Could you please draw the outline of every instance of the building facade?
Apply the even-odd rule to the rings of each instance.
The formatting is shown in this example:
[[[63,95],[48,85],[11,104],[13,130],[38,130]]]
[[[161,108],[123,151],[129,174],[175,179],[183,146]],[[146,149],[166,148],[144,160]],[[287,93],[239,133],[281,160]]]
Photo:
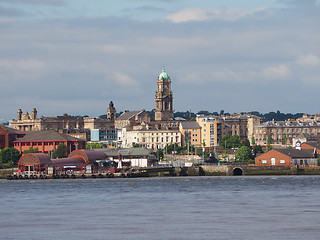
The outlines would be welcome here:
[[[316,166],[317,164],[317,153],[316,155],[313,149],[274,149],[262,154],[255,159],[255,165],[258,166],[280,166],[301,165],[312,165]]]
[[[143,147],[152,149],[154,150],[159,149],[163,149],[167,145],[171,144],[176,144],[181,145],[181,134],[178,128],[162,127],[156,124],[154,125],[144,124],[140,124],[142,125],[135,126],[131,129],[125,128],[124,127],[118,135],[118,145],[124,148],[128,148],[132,147],[137,144]]]
[[[0,149],[7,148],[11,148],[14,146],[13,142],[17,139],[19,139],[25,136],[26,133],[7,127],[3,126],[0,125]]]
[[[196,120],[201,127],[201,137],[203,142],[205,143],[206,147],[214,147],[219,145],[219,142],[221,138],[225,135],[225,124],[224,119],[216,116],[211,116],[197,115]]]
[[[118,117],[115,121],[115,128],[119,130],[120,130],[123,128],[130,128],[130,129],[134,126],[143,123],[150,123],[151,121],[151,117],[144,109],[140,111],[129,111],[127,110]]]
[[[181,140],[181,145],[185,146],[189,143],[190,146],[199,147],[203,147],[203,143],[202,141],[201,134],[202,130],[200,125],[195,121],[182,121],[180,124],[179,130],[180,130],[182,141]]]
[[[13,146],[21,153],[30,148],[38,148],[39,153],[43,153],[47,154],[51,152],[55,151],[59,144],[63,144],[67,146],[68,154],[74,150],[81,149],[85,149],[85,145],[86,141],[82,139],[77,139],[67,135],[56,132],[52,130],[47,130],[45,131],[32,131],[28,132],[21,138],[17,139],[13,142]]]
[[[293,139],[300,135],[304,133],[309,135],[312,137],[316,137],[320,132],[320,123],[313,121],[291,121],[272,121],[266,122],[256,126],[254,132],[254,136],[256,144],[263,145],[267,145],[268,138],[270,137],[272,141],[272,144],[277,145],[282,145],[283,139],[287,139],[289,144],[293,144]]]
[[[91,129],[90,132],[91,137],[91,141],[96,142],[102,142],[110,144],[115,141],[117,140],[117,131],[114,129]]]

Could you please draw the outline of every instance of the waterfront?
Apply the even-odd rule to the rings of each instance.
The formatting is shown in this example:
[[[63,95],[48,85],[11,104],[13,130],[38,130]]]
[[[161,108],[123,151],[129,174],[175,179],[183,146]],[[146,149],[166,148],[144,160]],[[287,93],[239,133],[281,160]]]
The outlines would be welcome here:
[[[1,217],[0,224],[0,233],[1,239],[273,239],[318,239],[320,219],[320,176],[267,176],[255,177],[241,176],[239,177],[196,177],[117,179],[76,179],[8,181],[0,180]]]

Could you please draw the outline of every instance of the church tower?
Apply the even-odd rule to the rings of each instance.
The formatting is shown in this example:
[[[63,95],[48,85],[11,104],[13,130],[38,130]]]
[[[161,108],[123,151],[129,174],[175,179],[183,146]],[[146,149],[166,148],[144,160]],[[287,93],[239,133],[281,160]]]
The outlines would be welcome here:
[[[107,110],[107,119],[113,121],[114,121],[116,117],[116,110],[112,101],[110,101],[109,106]]]
[[[165,70],[164,66],[162,72],[159,76],[157,80],[157,89],[155,97],[156,108],[155,111],[155,120],[158,121],[165,121],[172,120],[173,118],[173,98],[171,88],[171,80],[170,78],[165,71]]]

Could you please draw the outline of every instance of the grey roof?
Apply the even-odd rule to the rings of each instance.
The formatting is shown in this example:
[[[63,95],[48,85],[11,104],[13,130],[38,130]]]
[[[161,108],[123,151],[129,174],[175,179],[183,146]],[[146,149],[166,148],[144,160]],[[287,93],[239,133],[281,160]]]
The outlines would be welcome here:
[[[303,133],[299,134],[296,138],[306,138],[307,139],[311,137],[309,134],[305,133]]]
[[[27,132],[25,136],[22,138],[15,140],[18,141],[22,142],[27,141],[80,141],[78,140],[82,141],[82,140],[72,137],[71,136],[56,132],[52,130],[47,130],[45,131],[33,131]]]
[[[5,129],[9,134],[12,134],[25,133],[25,132],[14,129],[10,127],[4,126],[0,126],[1,127]]]
[[[296,149],[274,149],[274,150],[279,152],[292,158],[315,158],[314,155],[314,150],[312,149],[304,149],[300,150]]]
[[[201,126],[195,121],[183,121],[185,122],[181,122],[182,127],[185,129],[201,129]]]
[[[269,122],[265,122],[257,126],[258,127],[305,127],[320,126],[320,123],[311,121],[267,121]]]
[[[124,156],[144,156],[149,155],[153,153],[153,150],[144,148],[119,148],[111,149],[113,148],[109,148],[107,149],[98,149],[96,150],[103,151],[104,151],[107,156],[112,156],[114,157],[119,155],[119,153]]]
[[[142,112],[144,111],[142,110],[140,111],[128,111],[121,114],[116,120],[129,120],[133,117],[137,115]]]

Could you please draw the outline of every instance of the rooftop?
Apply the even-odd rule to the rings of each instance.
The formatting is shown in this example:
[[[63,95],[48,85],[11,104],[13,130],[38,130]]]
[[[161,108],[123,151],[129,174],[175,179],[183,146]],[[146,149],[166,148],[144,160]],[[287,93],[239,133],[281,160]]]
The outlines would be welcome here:
[[[202,127],[195,121],[183,121],[185,122],[181,122],[181,124],[182,128],[187,129],[199,129]]]
[[[141,111],[126,111],[119,116],[116,120],[129,120],[135,116],[140,114],[141,113],[145,111],[143,110],[139,110]]]
[[[71,136],[56,132],[52,130],[47,130],[45,131],[35,131],[27,132],[25,136],[22,138],[15,140],[18,141],[22,142],[29,141],[79,141],[79,139],[72,137]]]

